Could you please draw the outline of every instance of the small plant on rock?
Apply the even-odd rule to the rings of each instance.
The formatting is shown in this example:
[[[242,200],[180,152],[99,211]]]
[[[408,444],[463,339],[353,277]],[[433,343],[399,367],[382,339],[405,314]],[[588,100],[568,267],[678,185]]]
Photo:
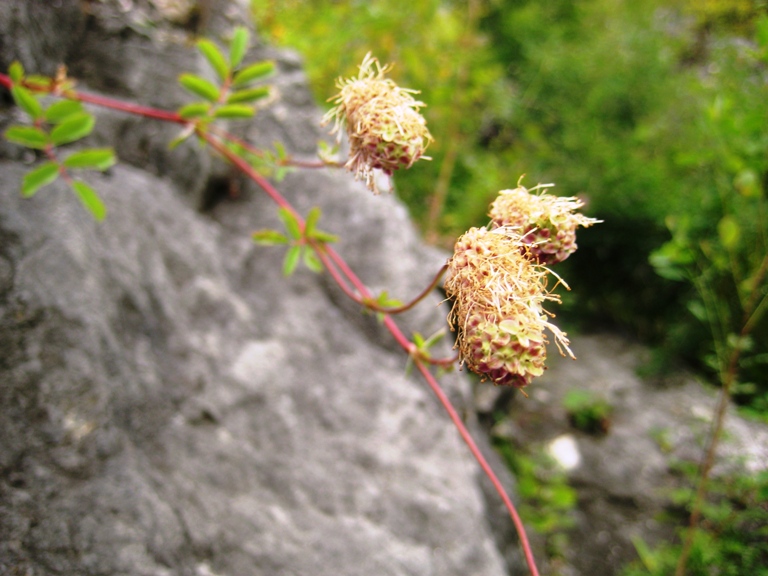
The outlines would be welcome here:
[[[436,339],[415,335],[408,340],[392,317],[416,304],[437,285],[447,270],[444,287],[453,304],[449,317],[462,364],[495,384],[523,388],[543,373],[549,332],[562,353],[571,355],[566,335],[550,321],[554,315],[543,306],[558,299],[551,289],[564,282],[547,267],[566,259],[576,248],[576,227],[591,225],[596,221],[574,213],[582,203],[541,193],[533,194],[521,186],[501,193],[490,209],[491,225],[472,229],[458,239],[453,256],[419,297],[404,306],[384,292],[375,296],[331,246],[337,236],[319,229],[320,209],[314,208],[302,217],[264,173],[276,178],[293,165],[315,168],[340,166],[322,155],[317,163],[296,162],[278,145],[275,153],[260,150],[217,126],[218,119],[250,119],[273,92],[261,83],[274,69],[272,62],[243,63],[248,47],[248,32],[238,27],[226,52],[208,39],[198,41],[197,48],[216,73],[216,83],[194,74],[181,74],[178,82],[198,99],[172,111],[130,104],[78,91],[63,69],[57,78],[28,77],[20,64],[14,63],[7,76],[0,74],[0,84],[9,90],[16,104],[29,116],[31,125],[13,126],[4,132],[8,141],[42,151],[47,160],[25,176],[21,193],[28,197],[59,177],[67,180],[96,220],[104,219],[107,210],[94,190],[70,176],[72,171],[86,168],[105,170],[117,160],[110,149],[81,149],[61,159],[59,147],[83,138],[93,129],[94,117],[82,110],[83,102],[182,126],[180,135],[169,144],[173,147],[193,136],[228,161],[259,186],[277,206],[285,231],[261,230],[252,234],[255,243],[287,246],[283,270],[289,276],[302,261],[311,271],[326,272],[363,310],[376,313],[445,408],[454,425],[503,500],[518,531],[531,575],[539,574],[524,529],[514,505],[441,388],[430,367],[447,368],[455,364],[456,358],[432,358],[429,347]],[[362,63],[357,77],[338,81],[339,94],[332,99],[336,106],[324,118],[341,137],[343,129],[349,141],[349,157],[344,165],[376,193],[376,171],[390,176],[395,170],[410,168],[424,153],[432,138],[418,109],[425,105],[413,98],[414,90],[402,89],[386,77],[387,68],[369,54]],[[57,101],[47,105],[49,96]]]

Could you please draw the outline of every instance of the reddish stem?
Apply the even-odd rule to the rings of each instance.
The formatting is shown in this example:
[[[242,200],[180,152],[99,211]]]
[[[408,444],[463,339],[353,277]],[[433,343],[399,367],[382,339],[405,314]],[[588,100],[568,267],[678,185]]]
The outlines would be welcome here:
[[[179,124],[186,125],[191,123],[175,112],[167,111],[149,107],[134,104],[96,95],[77,92],[70,90],[63,94],[64,97],[82,102],[112,109],[148,118]]]

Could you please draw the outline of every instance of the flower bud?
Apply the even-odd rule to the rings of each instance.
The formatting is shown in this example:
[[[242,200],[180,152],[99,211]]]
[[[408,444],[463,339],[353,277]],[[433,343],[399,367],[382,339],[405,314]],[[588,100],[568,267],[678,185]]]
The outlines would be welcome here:
[[[547,300],[559,301],[558,297],[546,291],[547,270],[526,257],[528,247],[517,234],[507,228],[499,228],[489,231],[484,228],[472,228],[457,240],[452,257],[449,261],[444,288],[448,296],[454,301],[449,320],[452,329],[458,332],[457,343],[462,361],[469,369],[496,384],[523,388],[544,371],[547,339],[544,333],[545,328],[553,333],[559,348],[569,350],[567,336],[549,322],[542,305]]]
[[[363,178],[369,189],[375,192],[374,170],[379,169],[388,175],[401,168],[408,168],[421,157],[432,138],[426,126],[426,122],[418,109],[425,105],[411,96],[416,91],[399,88],[393,81],[383,77],[390,67],[383,67],[369,53],[363,61],[357,78],[339,79],[337,85],[341,92],[332,99],[337,105],[324,116],[324,123],[335,121],[332,133],[339,132],[343,126],[349,138],[350,154],[346,167],[355,174],[356,179]]]
[[[489,215],[495,226],[512,228],[519,233],[523,242],[528,246],[530,256],[541,264],[550,265],[564,260],[576,250],[576,230],[578,226],[588,227],[600,221],[573,212],[585,204],[577,198],[565,198],[543,193],[531,194],[524,186],[518,186],[515,190],[502,190],[491,206]],[[544,188],[552,185],[541,185],[534,188]]]

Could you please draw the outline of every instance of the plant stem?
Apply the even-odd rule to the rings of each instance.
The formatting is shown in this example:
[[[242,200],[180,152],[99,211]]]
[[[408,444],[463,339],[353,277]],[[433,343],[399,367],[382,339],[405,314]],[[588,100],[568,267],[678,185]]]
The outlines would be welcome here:
[[[445,271],[447,270],[447,264],[444,264],[440,269],[433,279],[433,281],[416,297],[406,304],[400,306],[388,308],[378,306],[375,302],[365,301],[361,303],[372,310],[376,312],[391,314],[397,314],[405,312],[411,309],[420,302],[436,287]]]
[[[722,387],[719,395],[715,418],[699,480],[689,522],[689,527],[684,541],[682,550],[676,567],[675,576],[684,576],[686,566],[692,547],[694,534],[701,516],[701,511],[706,494],[709,477],[715,460],[715,453],[722,433],[733,386],[736,381],[738,372],[738,363],[742,349],[740,344],[747,338],[756,321],[760,308],[757,302],[759,295],[759,288],[768,270],[768,253],[764,258],[758,270],[753,279],[749,298],[744,310],[742,326],[737,343],[730,352],[727,367],[722,376]]]
[[[714,464],[716,449],[720,439],[730,398],[732,385],[736,377],[736,367],[740,351],[736,347],[732,352],[728,370],[725,376],[719,396],[715,419],[708,446],[690,516],[689,525],[675,572],[675,576],[684,576],[686,564],[692,548],[694,534],[698,524],[704,499],[706,495],[709,475]]]

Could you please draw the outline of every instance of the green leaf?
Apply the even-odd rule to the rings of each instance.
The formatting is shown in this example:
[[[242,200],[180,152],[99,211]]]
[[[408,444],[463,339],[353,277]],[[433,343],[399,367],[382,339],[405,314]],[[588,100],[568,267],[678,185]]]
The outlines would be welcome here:
[[[24,69],[22,64],[18,61],[13,61],[9,67],[8,72],[10,79],[11,77],[12,82],[18,84],[23,80],[24,74]]]
[[[290,171],[287,167],[277,167],[274,172],[273,177],[276,182],[282,182],[285,177]]]
[[[207,60],[214,70],[222,82],[226,80],[230,72],[229,64],[224,56],[217,46],[211,41],[207,39],[202,39],[197,42],[197,48]]]
[[[252,233],[252,238],[255,243],[262,245],[273,245],[288,244],[288,238],[283,234],[275,230],[260,230]]]
[[[83,205],[93,216],[98,221],[102,221],[106,215],[106,208],[94,189],[84,182],[76,180],[72,182],[72,187]]]
[[[115,164],[116,160],[114,152],[111,148],[103,148],[99,149],[88,149],[75,152],[66,158],[63,163],[65,167],[73,169],[94,169],[102,171],[106,170]]]
[[[11,91],[13,98],[17,105],[23,109],[33,120],[39,120],[43,115],[43,110],[42,106],[35,96],[30,91],[23,87],[18,85],[11,86]]]
[[[235,28],[230,46],[230,59],[229,57],[230,66],[234,69],[240,65],[247,50],[249,41],[249,35],[247,29],[241,26],[236,28]]]
[[[321,215],[321,211],[320,208],[315,206],[309,212],[306,218],[304,232],[304,236],[311,237],[315,231],[317,223]]]
[[[689,311],[695,318],[703,323],[707,323],[707,313],[706,309],[704,305],[701,301],[697,300],[692,300],[687,303],[687,308]]]
[[[333,234],[318,230],[316,230],[311,234],[313,239],[323,243],[333,243],[338,241],[338,236]]]
[[[79,140],[91,133],[95,124],[95,118],[91,115],[82,111],[81,113],[70,115],[52,129],[50,134],[52,142],[56,145],[61,145]]]
[[[761,191],[760,180],[756,173],[752,170],[743,170],[734,178],[734,185],[740,194],[746,197],[755,197],[760,195]]]
[[[227,104],[215,110],[214,115],[215,118],[250,118],[254,116],[255,112],[253,107],[241,104]]]
[[[270,95],[270,88],[265,86],[259,87],[241,90],[231,93],[227,99],[227,103],[234,104],[234,103],[251,102],[265,98]]]
[[[41,165],[24,176],[22,184],[22,196],[27,197],[33,196],[40,188],[53,182],[58,178],[60,167],[56,162],[49,161]]]
[[[381,292],[375,301],[378,306],[386,308],[391,307],[396,307],[402,305],[401,301],[397,299],[391,298],[386,290]],[[414,337],[418,336],[421,337],[421,334],[415,332]]]
[[[45,112],[45,120],[50,123],[55,124],[61,123],[71,115],[84,112],[83,106],[80,102],[71,100],[61,100],[50,105]]]
[[[425,346],[427,349],[432,347],[440,341],[446,334],[445,329],[440,329],[429,337],[425,343]],[[396,300],[395,302],[399,304]]]
[[[281,142],[275,140],[274,145],[274,146],[278,156],[278,159],[283,160],[287,159],[287,152],[284,146]]]
[[[16,125],[18,126],[12,126],[5,131],[4,136],[9,141],[29,148],[38,149],[44,149],[50,142],[48,135],[43,131],[37,127]]]
[[[174,149],[188,138],[193,134],[194,134],[196,129],[194,125],[190,124],[185,127],[178,136],[175,137],[168,145],[170,150]],[[199,123],[198,126],[199,129]]]
[[[179,82],[186,90],[211,102],[215,102],[219,99],[220,89],[215,84],[197,75],[185,73],[179,77]]]
[[[295,245],[289,248],[286,254],[285,259],[283,265],[283,273],[286,277],[292,275],[296,268],[300,259],[301,253],[301,246]]]
[[[197,118],[207,115],[211,108],[211,103],[207,102],[195,102],[182,106],[178,111],[180,116],[185,119],[190,119]]]
[[[313,249],[308,247],[304,247],[304,255],[303,259],[305,264],[312,272],[319,273],[323,271],[323,266],[321,261],[316,254]]]
[[[734,249],[738,244],[740,236],[740,227],[736,219],[733,216],[727,215],[722,218],[718,224],[718,232],[720,240],[727,249]]]
[[[278,215],[284,224],[291,238],[296,239],[301,239],[302,235],[300,227],[296,216],[285,208],[281,207],[278,211]]]
[[[250,65],[235,73],[232,83],[232,88],[239,88],[259,79],[265,78],[273,73],[275,68],[274,63],[270,61],[266,61],[264,62],[260,62]]]
[[[27,87],[34,89],[49,90],[52,86],[52,79],[48,77],[39,75],[30,75],[25,78],[25,83]]]
[[[764,49],[768,49],[768,18],[765,14],[761,14],[754,22],[755,28],[755,38],[759,46],[760,46]]]

